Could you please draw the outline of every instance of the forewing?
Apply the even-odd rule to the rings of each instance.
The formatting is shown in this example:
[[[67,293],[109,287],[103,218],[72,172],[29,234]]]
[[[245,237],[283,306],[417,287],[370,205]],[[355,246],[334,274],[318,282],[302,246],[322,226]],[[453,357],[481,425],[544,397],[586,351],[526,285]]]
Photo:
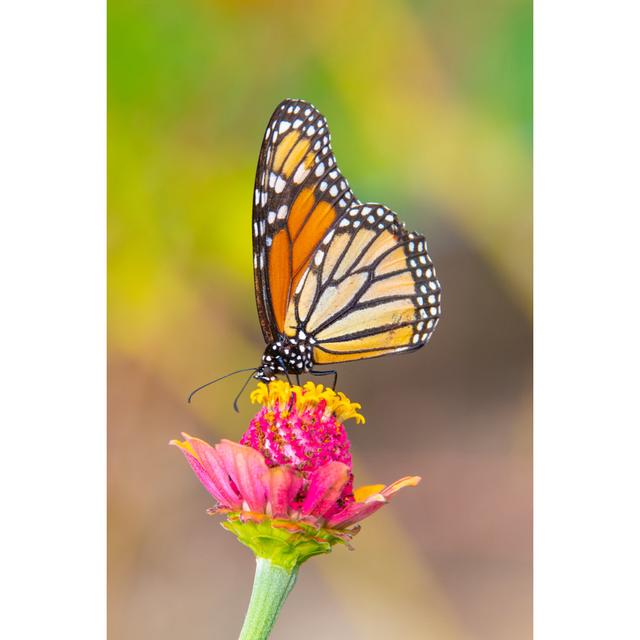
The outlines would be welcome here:
[[[273,342],[278,332],[285,333],[285,320],[293,293],[310,264],[311,258],[328,231],[357,200],[337,167],[330,145],[330,135],[325,118],[309,103],[299,100],[285,100],[275,110],[267,127],[259,158],[255,184],[253,214],[254,277],[258,312],[265,342]]]
[[[392,353],[420,348],[430,339],[441,313],[441,289],[423,236],[407,232],[394,213],[384,206],[375,204],[353,206],[334,226],[315,253],[310,267],[298,285],[286,322],[287,328],[299,327],[312,339],[314,361],[321,364],[370,358]]]

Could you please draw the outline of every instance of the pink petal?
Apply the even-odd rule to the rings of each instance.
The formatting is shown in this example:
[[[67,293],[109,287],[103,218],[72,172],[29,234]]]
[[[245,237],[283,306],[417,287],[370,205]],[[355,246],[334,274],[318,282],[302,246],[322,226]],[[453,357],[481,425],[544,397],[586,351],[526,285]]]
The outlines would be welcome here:
[[[242,498],[247,504],[249,510],[256,512],[264,512],[266,501],[266,486],[264,481],[268,468],[262,454],[250,447],[227,440],[223,440],[215,448],[225,469],[238,489]]]
[[[238,503],[238,497],[234,494],[229,495],[225,490],[208,471],[195,454],[195,450],[192,444],[192,439],[186,434],[182,434],[186,439],[185,443],[173,439],[170,444],[177,446],[183,453],[187,461],[205,489],[220,503],[229,506]]]
[[[384,497],[389,498],[395,493],[401,489],[407,487],[414,487],[418,485],[421,481],[421,477],[417,476],[408,476],[400,479],[396,481],[389,485],[380,492]]]
[[[213,446],[197,438],[188,438],[202,466],[212,480],[220,494],[224,497],[220,502],[226,506],[237,508],[241,506],[242,501],[237,492],[230,482],[229,475],[225,469],[220,455]]]
[[[271,514],[273,518],[284,517],[288,515],[290,505],[294,500],[302,485],[302,478],[292,468],[285,466],[277,466],[269,469],[264,481],[267,485],[267,494],[268,500],[271,506]]]
[[[374,513],[389,501],[392,495],[402,488],[410,486],[415,486],[420,482],[421,478],[416,476],[402,478],[387,486],[378,493],[373,494],[368,497],[362,502],[354,502],[332,516],[327,522],[327,526],[331,528],[346,528],[366,518]]]
[[[328,520],[327,525],[330,528],[346,528],[362,520],[371,515],[385,504],[386,500],[381,501],[363,502],[352,502],[343,509],[335,514]]]
[[[323,516],[328,510],[334,506],[349,478],[349,469],[347,465],[336,461],[332,461],[325,464],[312,473],[309,479],[309,484],[306,497],[303,503],[301,511],[302,515],[312,515],[318,517]]]

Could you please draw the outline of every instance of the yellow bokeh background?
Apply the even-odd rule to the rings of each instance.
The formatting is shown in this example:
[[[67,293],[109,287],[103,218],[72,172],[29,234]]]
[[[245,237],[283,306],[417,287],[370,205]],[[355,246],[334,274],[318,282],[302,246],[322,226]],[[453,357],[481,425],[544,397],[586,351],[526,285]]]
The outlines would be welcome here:
[[[425,480],[365,524],[352,553],[342,549],[307,563],[277,625],[273,638],[518,640],[531,637],[531,472],[532,8],[529,0],[401,0],[280,2],[189,0],[109,0],[108,19],[109,606],[110,638],[234,638],[240,627],[252,581],[252,556],[203,512],[211,502],[167,441],[183,430],[210,440],[240,437],[252,414],[246,393],[238,415],[230,407],[241,380],[232,378],[185,402],[191,388],[228,371],[258,364],[263,345],[254,304],[250,229],[253,182],[260,142],[269,116],[279,101],[288,97],[310,100],[327,116],[338,163],[360,200],[385,202],[411,227],[425,234],[443,286],[443,318],[429,346],[413,354],[342,366],[338,386],[363,405],[368,424],[351,428],[357,483],[388,482],[404,474],[420,474]]]

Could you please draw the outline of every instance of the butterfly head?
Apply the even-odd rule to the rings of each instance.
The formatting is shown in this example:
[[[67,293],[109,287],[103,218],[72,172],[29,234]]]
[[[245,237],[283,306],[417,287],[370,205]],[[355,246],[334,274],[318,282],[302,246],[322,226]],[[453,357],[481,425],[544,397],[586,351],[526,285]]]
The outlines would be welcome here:
[[[276,380],[276,372],[269,366],[263,363],[255,372],[253,376],[256,379],[267,384],[272,381]]]

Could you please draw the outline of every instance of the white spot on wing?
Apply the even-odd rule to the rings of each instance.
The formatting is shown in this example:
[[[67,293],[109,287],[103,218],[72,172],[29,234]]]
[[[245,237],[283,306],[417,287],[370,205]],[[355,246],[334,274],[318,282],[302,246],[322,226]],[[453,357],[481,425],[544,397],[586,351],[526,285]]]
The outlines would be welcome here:
[[[307,269],[303,275],[296,289],[295,294],[299,295],[303,288],[309,270]]]
[[[302,162],[298,167],[293,177],[294,184],[299,184],[303,182],[303,180],[310,174],[310,169],[306,168]]]

